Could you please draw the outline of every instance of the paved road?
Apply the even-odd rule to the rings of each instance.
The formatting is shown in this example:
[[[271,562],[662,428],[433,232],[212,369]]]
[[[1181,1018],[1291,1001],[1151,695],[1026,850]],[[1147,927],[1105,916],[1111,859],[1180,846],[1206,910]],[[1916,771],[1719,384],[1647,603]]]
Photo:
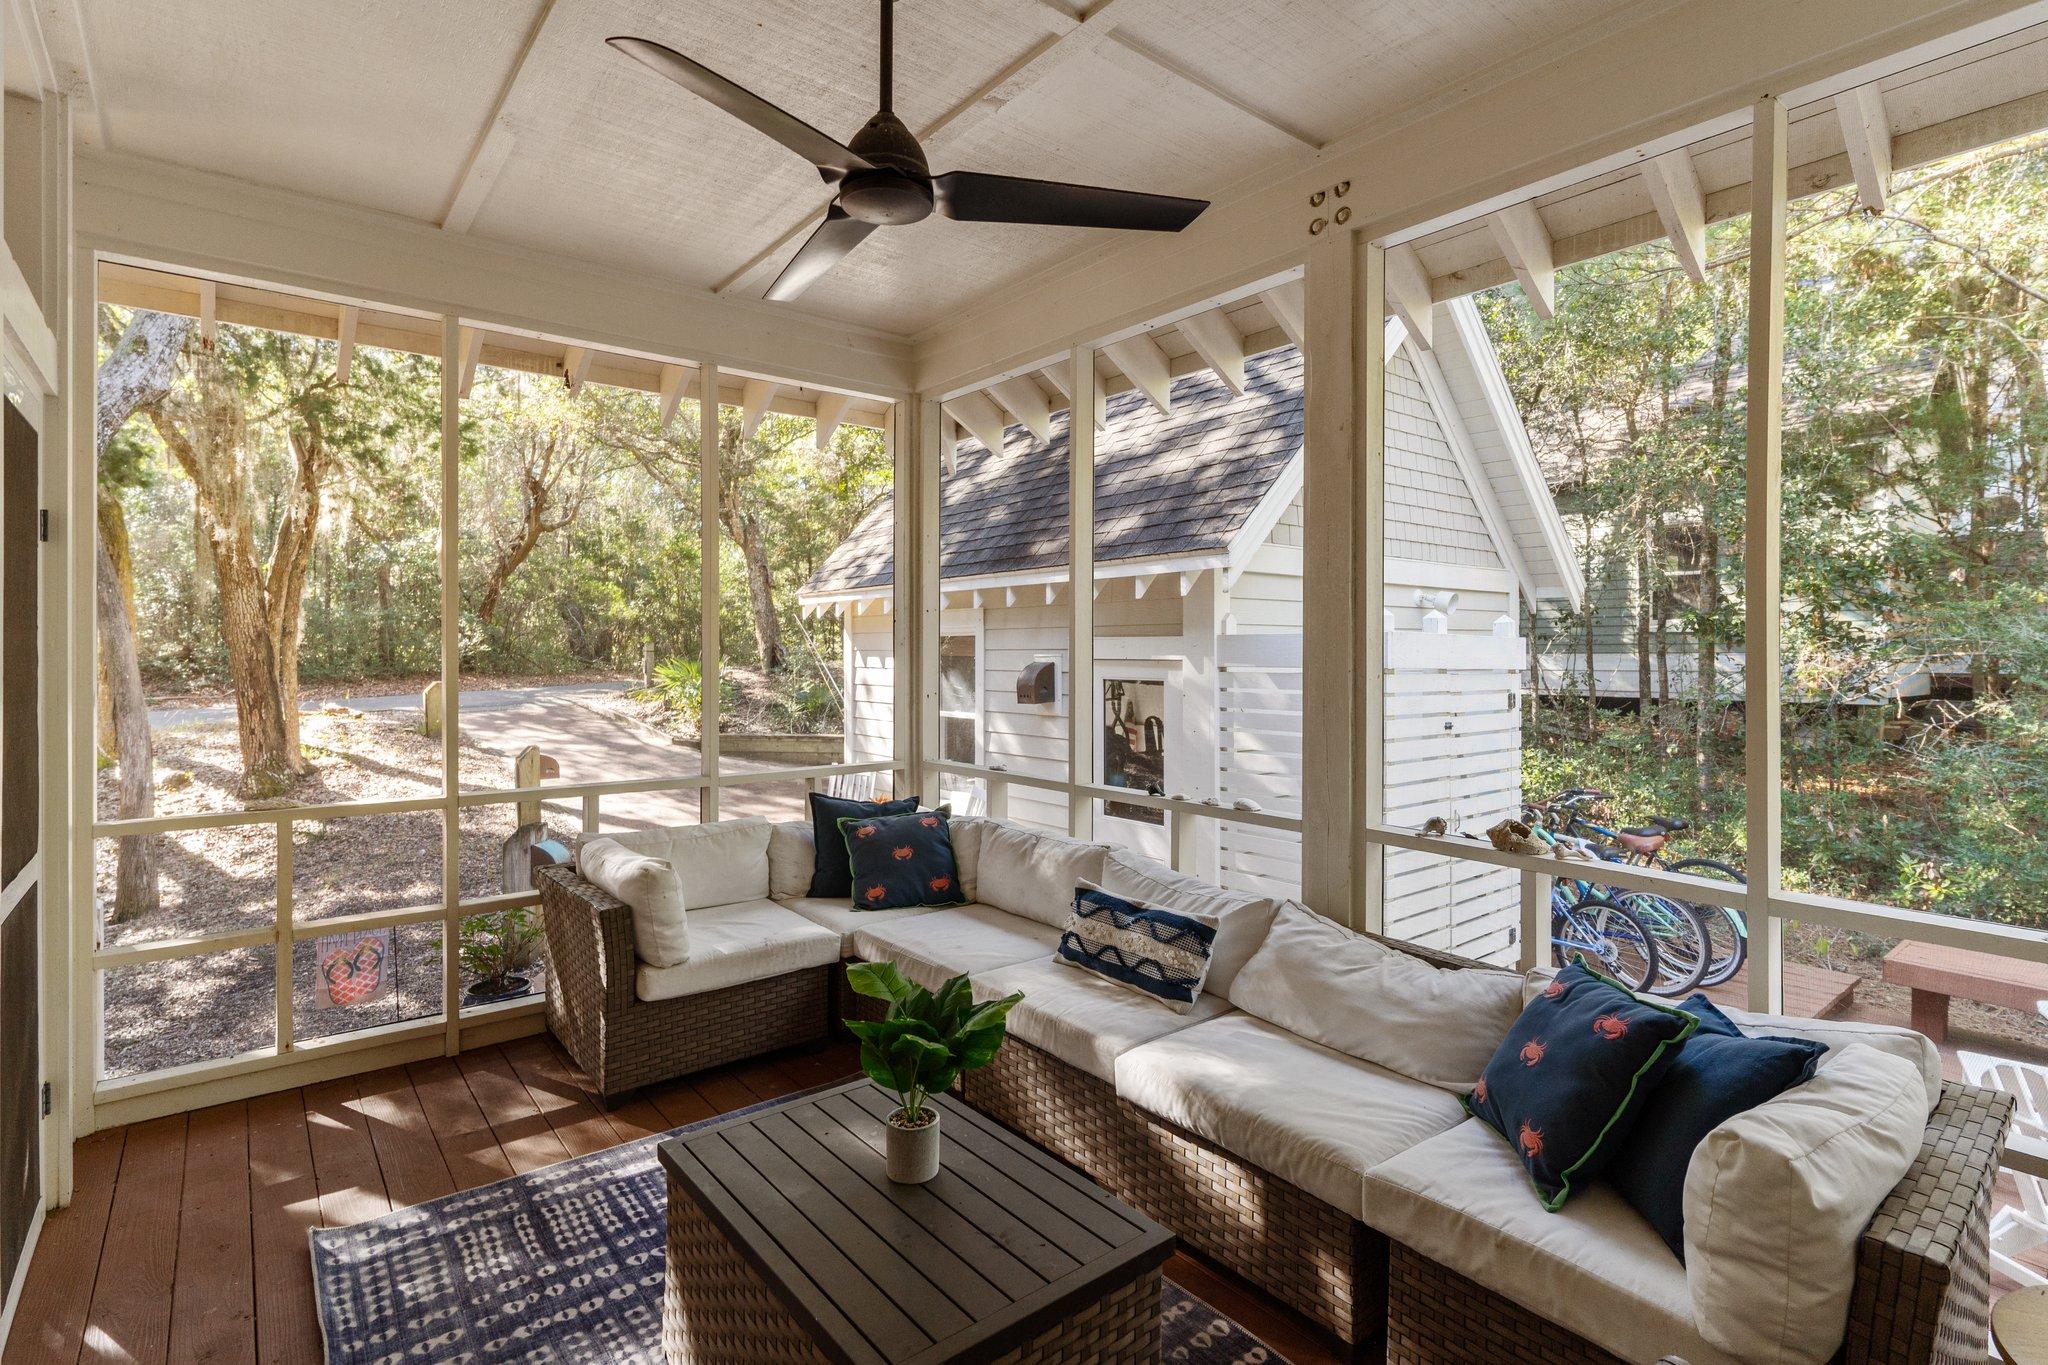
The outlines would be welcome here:
[[[464,739],[509,757],[534,744],[559,762],[561,782],[576,783],[691,775],[702,771],[697,750],[673,745],[651,731],[622,722],[579,702],[576,698],[620,690],[619,684],[557,684],[533,689],[466,691],[461,694],[461,728]],[[638,829],[694,823],[699,819],[699,793],[693,791],[641,793],[605,797],[599,810],[603,829]],[[721,791],[721,816],[756,814],[778,819],[797,817],[804,809],[803,783],[780,782]],[[231,706],[167,709],[150,712],[152,729],[185,723],[231,721],[236,713]],[[349,698],[342,704],[367,712],[419,712],[418,695]],[[727,758],[720,766],[724,773],[772,772],[773,765]],[[581,818],[581,799],[549,804],[550,814],[576,824]],[[323,703],[306,701],[301,711],[315,711]]]

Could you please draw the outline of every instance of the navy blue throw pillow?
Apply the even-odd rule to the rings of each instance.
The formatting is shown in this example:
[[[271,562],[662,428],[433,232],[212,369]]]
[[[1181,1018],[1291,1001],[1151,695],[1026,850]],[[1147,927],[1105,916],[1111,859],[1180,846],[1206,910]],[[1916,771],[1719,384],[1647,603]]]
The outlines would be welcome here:
[[[917,810],[918,796],[885,802],[852,800],[813,793],[809,797],[814,830],[814,872],[808,895],[813,898],[846,899],[852,895],[851,877],[845,858],[836,855],[844,847],[839,821],[850,816],[865,818],[905,813]]]
[[[1555,1211],[1614,1159],[1667,1058],[1700,1025],[1698,1017],[1672,1007],[1642,1001],[1620,984],[1586,967],[1582,959],[1566,967],[1522,1012],[1465,1102],[1469,1111],[1504,1136],[1522,1160],[1546,1209]]]
[[[1626,1147],[1608,1168],[1607,1177],[1624,1199],[1648,1220],[1675,1254],[1683,1260],[1683,1187],[1690,1157],[1701,1140],[1717,1126],[1810,1079],[1825,1045],[1811,1040],[1779,1037],[1747,1037],[1704,996],[1695,994],[1678,1007],[1700,1019],[1698,1029],[1671,1061],[1641,1111]]]
[[[964,905],[945,809],[866,818],[848,816],[839,822],[848,856],[852,907],[857,910],[879,910],[911,907]]]
[[[1083,881],[1076,887],[1074,909],[1055,949],[1054,960],[1095,973],[1153,998],[1179,1013],[1189,1013],[1201,995],[1210,965],[1218,924],[1214,917],[1188,915],[1117,896]]]

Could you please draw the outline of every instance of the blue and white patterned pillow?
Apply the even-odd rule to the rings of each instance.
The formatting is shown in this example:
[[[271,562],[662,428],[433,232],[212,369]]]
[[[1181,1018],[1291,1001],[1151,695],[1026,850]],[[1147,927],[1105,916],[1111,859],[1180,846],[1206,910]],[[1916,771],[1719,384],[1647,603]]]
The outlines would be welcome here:
[[[1114,895],[1083,880],[1076,887],[1073,909],[1054,954],[1054,961],[1092,972],[1151,997],[1175,1011],[1187,1014],[1200,996],[1210,965],[1219,922],[1215,917],[1180,913]]]

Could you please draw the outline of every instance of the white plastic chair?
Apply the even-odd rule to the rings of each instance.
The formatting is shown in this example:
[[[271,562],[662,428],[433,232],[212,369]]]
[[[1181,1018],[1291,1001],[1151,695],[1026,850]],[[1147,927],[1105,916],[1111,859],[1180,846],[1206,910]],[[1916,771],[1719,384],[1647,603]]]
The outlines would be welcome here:
[[[871,772],[833,774],[826,779],[825,794],[834,798],[867,801],[875,799],[877,773]]]
[[[2048,1244],[2048,1184],[2042,1178],[2009,1170],[2020,1197],[2019,1206],[1994,1207],[1990,1217],[1990,1258],[1995,1269],[2020,1286],[2048,1285],[2048,1276],[2016,1260],[2021,1253]],[[2012,1136],[2048,1146],[2048,1067],[1960,1050],[1957,1055],[1967,1083],[2005,1091],[2015,1102]]]

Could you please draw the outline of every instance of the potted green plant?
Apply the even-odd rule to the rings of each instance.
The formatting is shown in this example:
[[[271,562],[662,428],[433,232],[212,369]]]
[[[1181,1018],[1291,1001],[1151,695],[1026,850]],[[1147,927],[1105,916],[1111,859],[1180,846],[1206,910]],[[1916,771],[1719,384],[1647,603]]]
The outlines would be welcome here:
[[[465,1004],[478,1005],[521,997],[531,990],[530,973],[538,964],[542,932],[535,913],[529,908],[514,908],[495,915],[475,916],[463,920],[459,942],[459,956],[464,976],[470,979],[465,992]]]
[[[902,1184],[925,1183],[938,1173],[940,1111],[927,1102],[930,1095],[948,1090],[958,1077],[991,1061],[1006,1037],[1006,1015],[1023,997],[1021,992],[976,1005],[967,975],[955,976],[934,993],[906,980],[892,963],[860,963],[848,967],[848,982],[857,993],[889,1002],[885,1017],[879,1022],[846,1020],[850,1032],[859,1040],[861,1065],[871,1079],[897,1096],[900,1106],[888,1116],[885,1131],[887,1178]]]

